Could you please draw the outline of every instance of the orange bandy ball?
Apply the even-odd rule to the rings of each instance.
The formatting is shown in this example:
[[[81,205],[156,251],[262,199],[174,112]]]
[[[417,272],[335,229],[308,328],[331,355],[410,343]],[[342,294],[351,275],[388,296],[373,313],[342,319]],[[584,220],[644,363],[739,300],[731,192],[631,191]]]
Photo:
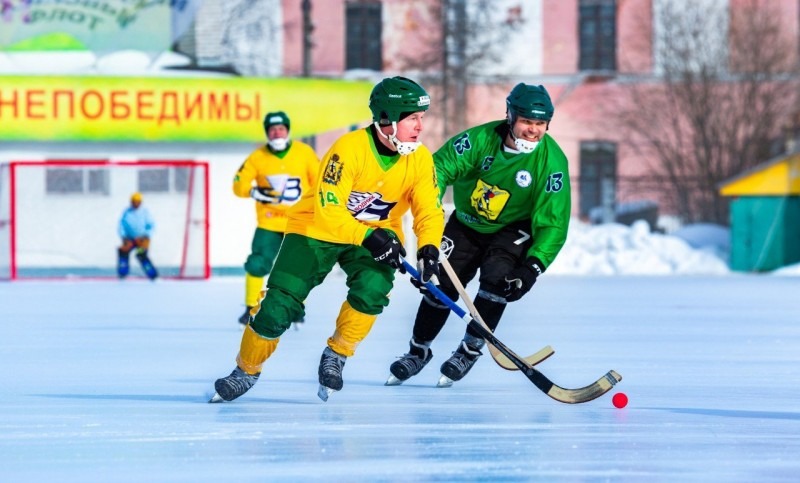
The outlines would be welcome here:
[[[612,401],[613,405],[617,408],[623,408],[627,405],[628,401],[628,397],[623,393],[619,392],[621,393],[617,393],[613,396]]]

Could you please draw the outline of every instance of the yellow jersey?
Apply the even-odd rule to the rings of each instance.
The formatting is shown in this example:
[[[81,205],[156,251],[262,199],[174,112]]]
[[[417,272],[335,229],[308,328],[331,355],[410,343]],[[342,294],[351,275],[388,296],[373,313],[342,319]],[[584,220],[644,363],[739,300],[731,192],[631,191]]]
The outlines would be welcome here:
[[[344,135],[337,140],[322,159],[314,192],[307,192],[288,212],[289,220],[286,233],[296,233],[327,242],[360,245],[370,229],[379,227],[393,231],[404,244],[402,217],[410,208],[414,219],[413,228],[420,247],[429,244],[439,247],[444,227],[444,214],[440,201],[432,155],[424,145],[409,155],[396,155],[387,162],[380,157],[370,126]]]
[[[278,156],[264,145],[251,153],[236,173],[233,183],[233,192],[237,196],[249,199],[251,189],[255,186],[271,190],[273,195],[281,201],[277,203],[264,203],[256,201],[255,206],[258,227],[275,232],[285,232],[287,222],[286,213],[289,208],[300,200],[303,195],[312,190],[316,183],[316,178],[320,162],[314,150],[307,144],[293,140],[283,156]]]

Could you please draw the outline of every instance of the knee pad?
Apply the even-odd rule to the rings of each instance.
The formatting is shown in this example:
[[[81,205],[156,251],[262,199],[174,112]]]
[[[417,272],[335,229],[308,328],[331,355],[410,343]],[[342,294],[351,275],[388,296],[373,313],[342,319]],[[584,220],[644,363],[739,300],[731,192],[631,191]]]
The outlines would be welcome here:
[[[261,255],[257,254],[250,254],[247,259],[244,265],[245,271],[249,274],[255,277],[263,277],[267,275],[271,269],[271,263]]]
[[[250,324],[258,334],[269,339],[274,339],[279,337],[291,326],[292,322],[299,320],[305,315],[302,303],[296,300],[288,293],[278,288],[272,288],[267,290],[265,298],[260,302],[260,308]]]

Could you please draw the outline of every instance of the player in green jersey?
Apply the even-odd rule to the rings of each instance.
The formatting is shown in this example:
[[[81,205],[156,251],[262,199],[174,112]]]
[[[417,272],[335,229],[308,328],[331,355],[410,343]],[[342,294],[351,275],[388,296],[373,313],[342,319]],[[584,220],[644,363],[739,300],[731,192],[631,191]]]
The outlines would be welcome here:
[[[480,270],[479,287],[474,305],[492,331],[496,329],[508,302],[517,301],[529,291],[537,279],[555,259],[566,240],[571,211],[571,200],[568,161],[557,143],[547,132],[555,110],[550,97],[544,86],[520,83],[512,89],[506,100],[507,116],[505,120],[494,121],[470,128],[451,138],[434,154],[440,197],[452,185],[455,209],[446,225],[440,251],[449,261],[462,284],[466,285]],[[423,296],[414,324],[409,352],[391,365],[389,384],[397,384],[417,374],[433,358],[430,346],[445,324],[450,310],[422,288]],[[477,333],[468,328],[456,351],[442,364],[440,385],[446,386],[464,377],[475,363],[485,342]],[[441,290],[453,299],[458,299],[457,290],[446,276],[441,276]]]

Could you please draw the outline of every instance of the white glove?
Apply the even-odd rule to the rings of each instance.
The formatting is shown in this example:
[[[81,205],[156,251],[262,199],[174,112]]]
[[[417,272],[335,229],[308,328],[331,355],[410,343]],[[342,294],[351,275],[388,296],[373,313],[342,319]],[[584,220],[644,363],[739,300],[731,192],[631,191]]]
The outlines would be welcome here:
[[[271,190],[265,188],[257,187],[253,187],[250,192],[250,196],[254,199],[262,203],[275,204],[280,203],[280,198],[273,195]]]

